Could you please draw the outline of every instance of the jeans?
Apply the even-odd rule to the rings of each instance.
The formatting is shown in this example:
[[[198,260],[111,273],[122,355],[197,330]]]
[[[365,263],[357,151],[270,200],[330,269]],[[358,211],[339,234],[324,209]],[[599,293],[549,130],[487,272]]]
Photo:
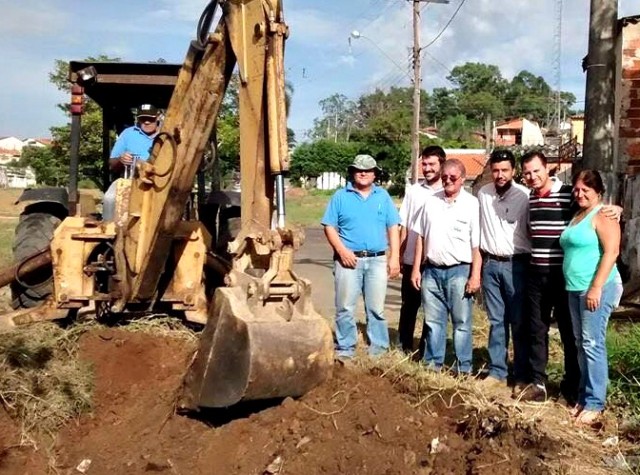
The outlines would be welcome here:
[[[472,297],[465,294],[465,287],[470,274],[470,264],[438,267],[427,264],[422,275],[422,298],[425,316],[424,338],[426,343],[423,361],[426,365],[435,369],[442,368],[445,358],[448,316],[451,314],[453,326],[453,341],[456,360],[454,371],[461,373],[470,373],[472,368]]]
[[[387,351],[389,347],[389,340],[388,325],[384,315],[384,307],[387,285],[387,257],[383,256],[358,258],[355,269],[343,267],[338,259],[334,260],[336,323],[336,352],[338,356],[350,357],[354,355],[357,342],[357,331],[356,320],[354,315],[358,298],[363,294],[367,328],[367,335],[369,343],[369,354],[375,356]]]
[[[102,219],[105,221],[113,221],[115,216],[116,198],[116,185],[117,181],[113,181],[107,190],[104,194],[103,200],[103,204]]]
[[[516,382],[525,382],[527,377],[528,359],[528,327],[523,315],[524,305],[524,294],[526,286],[528,267],[527,255],[521,255],[510,261],[500,261],[489,258],[484,260],[482,272],[482,284],[486,307],[490,325],[488,348],[490,360],[489,375],[500,380],[505,380],[508,375],[507,357],[510,335],[513,340],[514,356],[513,375]]]
[[[402,300],[398,329],[399,342],[404,352],[413,352],[413,342],[417,313],[421,304],[421,291],[416,289],[411,282],[411,274],[413,267],[412,265],[403,264],[402,271],[401,296]]]
[[[602,411],[605,405],[608,376],[608,368],[606,342],[606,332],[609,316],[619,303],[623,290],[621,280],[615,279],[603,285],[600,306],[594,311],[589,311],[586,307],[586,291],[569,291],[569,305],[576,342],[580,369],[580,379],[578,401],[586,410],[597,411]]]
[[[575,340],[568,305],[568,297],[565,282],[561,267],[538,271],[534,269],[529,273],[527,299],[527,313],[530,332],[530,351],[529,358],[531,374],[531,382],[537,384],[546,384],[546,370],[548,359],[548,335],[551,322],[551,311],[556,321],[563,346],[564,358],[564,376],[560,387],[564,397],[569,400],[577,399],[580,376]]]

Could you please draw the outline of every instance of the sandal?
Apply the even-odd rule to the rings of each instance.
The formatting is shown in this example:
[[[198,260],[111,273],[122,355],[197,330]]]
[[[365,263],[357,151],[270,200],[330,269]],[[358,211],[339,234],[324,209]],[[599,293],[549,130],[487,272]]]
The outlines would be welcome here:
[[[577,404],[572,408],[571,408],[569,412],[571,417],[575,418],[579,416],[583,411],[585,407],[579,404]]]
[[[579,426],[587,426],[592,427],[600,423],[601,423],[601,417],[602,413],[601,411],[587,410],[583,410],[579,414],[576,419],[575,424]]]

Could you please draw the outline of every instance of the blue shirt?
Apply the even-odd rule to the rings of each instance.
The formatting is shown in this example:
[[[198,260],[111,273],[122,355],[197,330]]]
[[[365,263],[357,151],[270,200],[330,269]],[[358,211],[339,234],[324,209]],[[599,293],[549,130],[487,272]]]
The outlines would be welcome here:
[[[118,137],[111,152],[110,158],[117,158],[126,152],[128,152],[133,155],[136,155],[138,160],[146,161],[149,157],[154,138],[158,134],[147,135],[136,125],[124,129]]]
[[[321,222],[324,226],[330,226],[336,229],[342,242],[352,251],[358,251],[379,252],[387,250],[388,246],[387,228],[399,224],[400,218],[397,210],[389,194],[383,189],[373,184],[370,194],[364,199],[352,184],[348,183],[346,187],[337,191],[331,198]]]

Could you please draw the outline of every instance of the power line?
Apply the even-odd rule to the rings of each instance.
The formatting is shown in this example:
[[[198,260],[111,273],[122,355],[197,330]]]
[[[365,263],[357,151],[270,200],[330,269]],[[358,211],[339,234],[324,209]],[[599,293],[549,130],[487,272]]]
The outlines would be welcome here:
[[[433,40],[423,47],[421,49],[423,50],[427,48],[437,41],[440,37],[446,30],[455,18],[459,11],[466,1],[467,0],[462,0],[461,2],[455,11],[452,16],[443,28],[437,35]]]

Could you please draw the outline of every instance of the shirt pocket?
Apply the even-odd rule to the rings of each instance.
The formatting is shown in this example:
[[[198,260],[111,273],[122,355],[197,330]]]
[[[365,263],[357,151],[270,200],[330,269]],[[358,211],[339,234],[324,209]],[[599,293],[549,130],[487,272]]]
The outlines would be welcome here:
[[[378,205],[377,208],[376,212],[376,216],[377,222],[382,224],[386,224],[386,214],[385,209],[382,205]]]
[[[459,218],[453,220],[452,233],[452,238],[461,241],[468,241],[470,234],[470,219]]]

